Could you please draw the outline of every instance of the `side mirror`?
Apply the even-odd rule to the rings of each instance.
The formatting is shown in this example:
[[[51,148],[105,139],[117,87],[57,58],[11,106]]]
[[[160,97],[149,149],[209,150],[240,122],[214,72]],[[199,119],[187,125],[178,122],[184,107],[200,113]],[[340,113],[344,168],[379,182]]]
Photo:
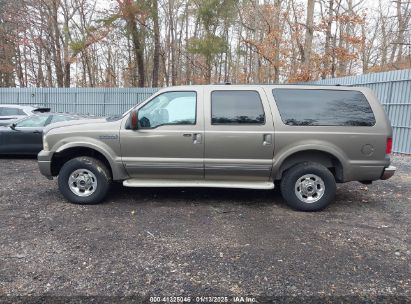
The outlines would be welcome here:
[[[135,111],[133,110],[130,115],[130,126],[132,130],[137,130],[138,128],[138,118],[137,111]]]
[[[14,130],[15,130],[15,129],[17,125],[16,123],[12,123],[10,126],[11,129]]]

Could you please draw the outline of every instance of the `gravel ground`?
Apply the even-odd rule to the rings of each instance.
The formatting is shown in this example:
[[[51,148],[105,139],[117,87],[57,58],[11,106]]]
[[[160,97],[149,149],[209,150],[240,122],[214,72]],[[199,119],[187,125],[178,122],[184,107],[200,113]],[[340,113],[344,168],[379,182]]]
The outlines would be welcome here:
[[[411,198],[411,157],[395,156],[392,163],[398,167],[397,175],[387,181],[378,181],[368,186],[356,182],[339,185],[335,202],[323,212],[307,213],[292,211],[284,203],[278,190],[265,191],[216,189],[129,189],[115,184],[105,204],[84,206],[68,204],[59,193],[56,180],[50,181],[41,176],[34,159],[0,159],[0,302],[41,302],[77,300],[104,302],[113,302],[117,299],[133,301],[148,300],[150,296],[191,296],[191,302],[198,296],[231,296],[256,296],[258,301],[273,300],[279,302],[339,301],[346,302],[411,302],[410,248]]]

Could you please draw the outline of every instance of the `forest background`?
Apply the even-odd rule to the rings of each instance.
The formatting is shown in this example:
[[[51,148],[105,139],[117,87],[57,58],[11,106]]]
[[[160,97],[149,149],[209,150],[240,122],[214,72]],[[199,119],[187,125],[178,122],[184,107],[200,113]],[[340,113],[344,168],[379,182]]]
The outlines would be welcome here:
[[[174,85],[220,83],[275,83],[298,82],[391,70],[411,68],[411,0],[175,0],[0,0],[0,87],[160,87]]]

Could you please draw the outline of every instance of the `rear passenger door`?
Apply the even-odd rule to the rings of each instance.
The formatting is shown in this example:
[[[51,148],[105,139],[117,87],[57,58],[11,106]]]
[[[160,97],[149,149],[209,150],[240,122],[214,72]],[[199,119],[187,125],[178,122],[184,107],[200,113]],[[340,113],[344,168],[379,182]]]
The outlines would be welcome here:
[[[274,147],[274,129],[270,106],[267,101],[264,91],[258,87],[239,89],[234,89],[225,86],[221,87],[208,87],[205,91],[205,162],[205,180],[221,180],[268,181],[271,173]]]

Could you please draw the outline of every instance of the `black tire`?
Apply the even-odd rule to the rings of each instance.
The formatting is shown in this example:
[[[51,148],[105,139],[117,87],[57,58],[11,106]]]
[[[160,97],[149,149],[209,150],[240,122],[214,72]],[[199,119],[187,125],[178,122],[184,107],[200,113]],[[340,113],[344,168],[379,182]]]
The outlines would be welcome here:
[[[104,163],[97,159],[90,157],[79,157],[72,159],[65,163],[59,172],[58,181],[59,190],[67,200],[75,204],[96,204],[101,202],[106,196],[109,190],[111,183],[111,177],[110,172]],[[92,180],[97,182],[96,186],[91,188],[93,192],[87,196],[76,195],[70,188],[69,183],[69,179],[73,172],[80,169],[84,169],[90,171],[94,176]]]
[[[281,193],[281,180],[274,180],[274,191],[279,192],[277,193]]]
[[[319,211],[324,209],[334,200],[336,191],[336,183],[333,174],[325,167],[317,163],[307,162],[300,163],[292,167],[285,172],[281,181],[281,193],[287,204],[293,209],[301,211]],[[322,185],[318,185],[318,189],[314,189],[314,195],[307,196],[301,195],[301,199],[298,197],[296,192],[303,193],[296,190],[296,184],[299,179],[303,180],[302,178],[307,175],[314,175],[322,179],[324,187],[322,189]],[[303,200],[307,200],[311,198],[313,200],[318,199],[317,201],[309,202]],[[307,178],[308,182],[311,183],[311,179]],[[310,185],[306,189],[311,190]],[[322,196],[318,194],[322,190]],[[297,189],[301,189],[299,186]],[[313,181],[315,181],[314,177]]]

